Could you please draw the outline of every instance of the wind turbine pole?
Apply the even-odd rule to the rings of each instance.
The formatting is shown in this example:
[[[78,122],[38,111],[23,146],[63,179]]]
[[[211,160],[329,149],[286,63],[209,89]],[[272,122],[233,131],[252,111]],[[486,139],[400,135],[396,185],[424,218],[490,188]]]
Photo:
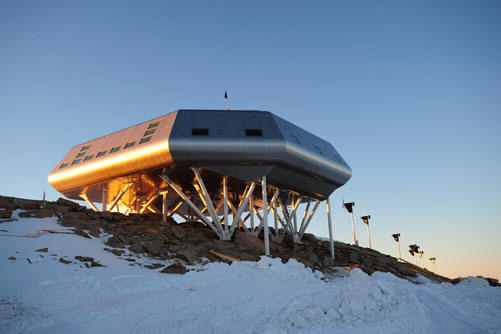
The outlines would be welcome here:
[[[352,211],[351,213],[352,223],[353,237],[353,241],[354,245],[358,245],[358,243],[356,239],[355,224],[354,215]]]

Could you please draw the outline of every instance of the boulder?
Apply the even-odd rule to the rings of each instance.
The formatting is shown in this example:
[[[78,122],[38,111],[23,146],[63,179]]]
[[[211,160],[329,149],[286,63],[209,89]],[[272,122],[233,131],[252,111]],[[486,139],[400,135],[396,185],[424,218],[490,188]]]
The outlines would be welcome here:
[[[155,256],[156,256],[160,255],[164,244],[165,243],[161,240],[158,239],[154,241],[147,246],[147,251],[151,254]]]
[[[175,263],[171,265],[166,267],[162,270],[161,269],[160,273],[171,274],[185,274],[187,271],[186,267],[179,263]]]
[[[62,198],[58,198],[58,199],[55,203],[58,205],[67,207],[72,208],[76,210],[82,210],[87,208],[79,204],[75,202]]]
[[[200,258],[195,254],[193,246],[189,244],[184,244],[176,253],[176,255],[181,259],[187,262],[188,263],[193,263],[195,262]]]
[[[9,209],[1,208],[0,211],[0,219],[7,219],[11,218],[12,215],[12,211]]]

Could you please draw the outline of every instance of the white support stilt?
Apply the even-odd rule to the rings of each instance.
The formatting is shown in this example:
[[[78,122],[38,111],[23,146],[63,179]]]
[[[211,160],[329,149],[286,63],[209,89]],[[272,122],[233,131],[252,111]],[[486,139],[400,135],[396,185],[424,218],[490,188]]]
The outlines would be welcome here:
[[[253,198],[252,195],[249,199],[249,204],[250,222],[250,229],[251,233],[253,233],[255,229],[254,222],[254,209]]]
[[[112,211],[121,199],[122,197],[133,184],[134,183],[127,183],[124,188],[115,199],[112,204],[109,210]]]
[[[315,205],[310,213],[310,214],[307,220],[304,224],[304,226],[302,225],[300,229],[297,242],[300,242],[304,234],[314,215],[320,203],[320,200],[317,200]]]
[[[94,211],[98,212],[99,210],[95,205],[94,203],[89,200],[86,193],[84,192],[79,195],[87,204],[89,204]]]
[[[212,229],[214,233],[220,237],[220,239],[224,239],[222,234],[221,236],[218,230],[206,217],[188,197],[183,193],[169,177],[165,174],[159,176],[168,183],[171,188],[181,197],[184,201],[199,217],[204,223]]]
[[[335,261],[334,245],[332,227],[331,216],[330,205],[330,201],[329,197],[327,197],[326,202],[326,209],[328,218],[329,238],[330,245],[331,259]]]
[[[224,236],[223,239],[224,240],[226,233],[225,233],[217,215],[215,212],[215,209],[210,198],[203,190],[200,186],[199,184],[194,184],[194,187],[203,203],[205,207],[200,211],[203,213],[207,210],[212,219],[213,224],[215,225],[218,230],[220,234]]]
[[[251,182],[250,186],[247,187],[246,190],[235,215],[229,232],[229,236],[231,237],[231,236],[238,225],[239,224],[241,215],[247,205],[250,195],[251,197],[255,186],[255,182]]]
[[[274,203],[272,209],[274,217],[274,219],[275,241],[278,241],[279,239],[278,219],[277,214],[276,207],[276,203]]]
[[[267,217],[268,219],[268,214],[267,195],[267,191],[266,176],[262,176],[262,192],[263,208],[264,232],[265,250],[265,254],[266,256],[270,256],[269,235],[268,222]]]
[[[200,175],[198,168],[193,168],[191,168],[194,173],[200,188],[195,187],[206,207],[213,220],[213,223],[223,236],[223,240],[232,240],[231,237],[227,239],[227,234],[223,229],[218,217],[212,201],[204,183]]]
[[[102,212],[107,211],[107,206],[108,194],[108,190],[106,185],[104,184],[103,183],[102,190]]]
[[[257,237],[260,233],[264,225],[263,217],[259,214],[259,212],[255,206],[252,211],[252,213],[256,214],[256,215],[260,221],[260,222],[259,226],[255,229],[250,232]],[[277,189],[269,203],[267,205],[267,211],[273,210],[273,205],[275,205],[277,199],[279,194],[279,190]],[[264,207],[264,202],[263,205]]]

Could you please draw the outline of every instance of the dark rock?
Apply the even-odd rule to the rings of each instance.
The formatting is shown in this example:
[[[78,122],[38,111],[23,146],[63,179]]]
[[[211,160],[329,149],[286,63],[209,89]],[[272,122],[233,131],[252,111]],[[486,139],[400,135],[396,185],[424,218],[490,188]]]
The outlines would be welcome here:
[[[48,252],[48,248],[46,247],[47,248],[42,248],[35,251],[37,252]]]
[[[83,221],[85,222],[90,220],[89,216],[82,212],[68,212],[63,216],[63,220],[67,220],[70,221],[74,220],[79,221]]]
[[[190,264],[195,262],[199,259],[197,255],[195,254],[193,246],[188,244],[186,244],[180,248],[176,253],[177,256],[181,259],[185,261]]]
[[[59,216],[67,213],[71,210],[66,206],[60,205],[57,204],[49,203],[47,205],[47,209],[51,210],[54,214]]]
[[[112,237],[107,240],[106,245],[108,245],[115,248],[122,248],[124,247],[124,243],[123,243],[115,236]]]
[[[164,266],[163,264],[159,263],[154,263],[150,265],[146,265],[143,267],[150,269],[157,269]]]
[[[130,246],[129,249],[131,251],[135,253],[142,253],[144,249],[143,245],[139,242],[136,242]]]
[[[91,261],[91,262],[90,266],[93,267],[103,267],[105,266],[101,264],[94,261]]]
[[[54,215],[54,213],[49,209],[35,209],[37,210],[32,210],[24,211],[19,213],[19,217],[36,218],[42,218],[53,217]]]
[[[74,230],[74,234],[79,235],[85,238],[91,239],[91,238],[87,233],[82,230],[78,228]]]
[[[109,221],[112,221],[113,220],[113,216],[111,212],[105,211],[103,212],[99,212],[99,215],[100,217]]]
[[[12,256],[7,259],[9,260],[18,260],[14,257]]]
[[[59,262],[66,264],[68,264],[72,263],[72,261],[65,259],[61,257],[59,260]]]
[[[14,208],[24,210],[33,210],[41,208],[42,204],[42,202],[41,201],[24,199],[14,198],[12,204]]]
[[[204,257],[208,254],[208,250],[206,246],[202,244],[203,245],[199,245],[193,248],[193,252],[195,255],[195,256],[199,258]]]
[[[64,206],[72,208],[76,210],[79,210],[84,209],[86,208],[77,203],[63,198],[58,198],[58,199],[55,203],[61,206]]]
[[[155,240],[147,247],[147,251],[151,254],[156,256],[160,255],[164,244],[165,243],[161,240]]]
[[[6,219],[11,218],[12,215],[12,211],[10,209],[6,209],[2,208],[1,210],[0,208],[0,219]]]
[[[184,274],[187,272],[186,267],[179,263],[175,263],[165,268],[164,269],[160,271],[160,273],[173,274]]]
[[[171,228],[171,230],[175,237],[181,240],[185,239],[187,234],[181,226],[177,225],[173,225]]]
[[[111,249],[110,252],[117,256],[121,256],[125,253],[124,250]]]
[[[32,261],[28,258],[26,259],[29,264],[32,264]]]
[[[75,259],[81,262],[91,262],[95,259],[91,257],[79,256],[75,256]]]
[[[12,198],[1,196],[0,197],[0,208],[5,209],[10,211],[14,209],[13,206],[12,202]]]
[[[334,265],[334,261],[329,255],[328,257],[324,257],[322,261],[322,265],[329,268],[329,267],[333,267]]]

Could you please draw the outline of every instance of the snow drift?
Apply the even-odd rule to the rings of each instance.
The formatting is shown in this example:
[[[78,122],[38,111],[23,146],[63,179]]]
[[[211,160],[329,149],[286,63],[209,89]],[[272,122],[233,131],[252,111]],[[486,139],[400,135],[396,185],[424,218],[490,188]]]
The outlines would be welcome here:
[[[192,266],[185,275],[168,275],[136,265],[152,263],[151,259],[128,254],[118,257],[104,250],[105,237],[88,239],[72,234],[65,234],[54,218],[21,218],[0,224],[0,269],[0,327],[3,333],[27,332],[74,333],[145,332],[150,333],[206,333],[263,332],[272,333],[305,332],[329,333],[400,332],[501,332],[501,288],[487,286],[484,280],[470,278],[455,286],[449,283],[437,283],[419,276],[420,284],[414,284],[388,273],[377,272],[369,276],[357,268],[349,274],[326,278],[319,272],[313,272],[294,260],[284,264],[280,260],[263,257],[260,261],[228,264],[210,263],[204,266]],[[76,256],[90,257],[106,267],[86,267]],[[36,235],[38,230],[57,230],[62,233],[47,233],[35,238],[15,237],[26,235]],[[68,264],[60,262],[61,258],[72,262]],[[47,247],[47,252],[35,251]]]

